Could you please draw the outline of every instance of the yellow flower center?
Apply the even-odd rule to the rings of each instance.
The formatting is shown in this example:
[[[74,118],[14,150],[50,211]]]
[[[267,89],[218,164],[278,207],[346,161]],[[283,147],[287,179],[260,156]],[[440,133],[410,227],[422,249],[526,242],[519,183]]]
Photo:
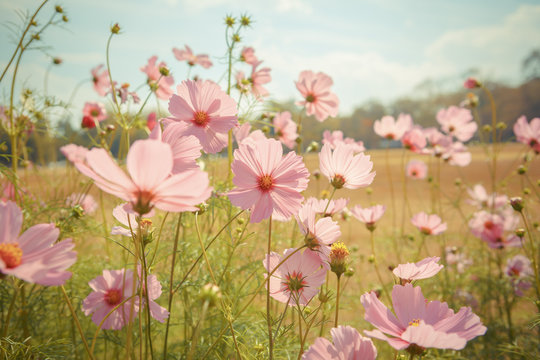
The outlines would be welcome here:
[[[196,111],[198,112],[194,113],[193,122],[198,126],[205,127],[208,123],[210,119],[207,113],[203,111]]]
[[[7,268],[14,268],[20,265],[22,260],[22,255],[23,253],[18,244],[14,243],[4,243],[0,245],[0,257],[5,264]]]
[[[269,175],[264,175],[260,177],[259,176],[258,182],[259,188],[263,191],[269,191],[273,186],[273,180],[271,176]]]
[[[410,326],[415,326],[415,327],[419,326],[420,322],[420,319],[415,319],[411,320],[408,324]]]

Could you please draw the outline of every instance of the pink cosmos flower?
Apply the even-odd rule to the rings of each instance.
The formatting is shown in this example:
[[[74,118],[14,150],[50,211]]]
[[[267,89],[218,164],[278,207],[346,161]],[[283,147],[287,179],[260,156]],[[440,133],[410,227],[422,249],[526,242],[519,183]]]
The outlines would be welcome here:
[[[412,217],[411,221],[413,225],[417,227],[423,234],[428,235],[437,235],[447,230],[447,224],[442,222],[441,218],[437,215],[433,214],[429,215],[424,212],[420,212]]]
[[[173,156],[173,165],[172,174],[180,173],[189,170],[200,170],[199,166],[196,161],[201,155],[202,147],[198,139],[192,135],[185,135],[189,127],[187,124],[170,121],[165,125],[165,129],[162,133],[160,126],[156,126],[149,136],[149,139],[159,140],[170,145]]]
[[[104,322],[101,328],[106,329],[121,330],[130,320],[130,315],[133,314],[133,318],[137,318],[139,302],[137,297],[127,300],[137,293],[133,287],[134,279],[132,270],[120,269],[122,270],[103,270],[102,275],[95,278],[88,283],[93,291],[83,300],[82,309],[86,316],[92,314],[92,320],[98,327],[101,322],[113,309],[124,301],[126,302],[117,308]],[[133,305],[133,313],[131,312]]]
[[[89,150],[87,148],[73,144],[67,144],[69,145],[62,146],[60,149],[61,153],[67,158],[67,160],[73,163],[82,162],[84,162],[87,154]]]
[[[305,100],[296,102],[296,105],[305,107],[307,116],[314,115],[320,123],[330,116],[334,117],[338,114],[339,100],[335,93],[330,92],[330,88],[333,84],[332,78],[321,72],[315,73],[311,71],[302,71],[296,84],[298,90]]]
[[[83,174],[93,179],[99,188],[126,201],[130,202],[135,212],[141,215],[148,213],[154,206],[162,210],[174,212],[191,211],[197,210],[197,205],[208,199],[212,190],[209,186],[208,175],[200,170],[190,170],[170,176],[173,168],[173,155],[170,145],[154,140],[137,140],[131,147],[127,156],[127,168],[130,176],[126,175],[105,150],[95,148],[88,152],[86,159],[87,164],[79,163],[74,164]]]
[[[308,251],[303,252],[298,251],[285,261],[273,274],[270,279],[270,295],[276,300],[291,306],[301,305],[306,306],[310,301],[318,292],[320,286],[324,283],[327,270],[323,267],[320,258],[314,252]],[[283,256],[273,252],[269,254],[263,262],[264,266],[269,274],[284,259],[296,250],[292,248],[284,251]]]
[[[296,144],[296,140],[298,137],[297,130],[297,126],[295,122],[291,118],[291,113],[287,111],[281,113],[277,113],[274,117],[273,121],[274,129],[275,133],[278,138],[284,145],[290,149],[294,148]]]
[[[247,122],[243,124],[234,128],[233,130],[233,134],[238,145],[242,144],[245,140],[253,142],[256,142],[260,140],[266,140],[267,138],[261,130],[256,130],[250,133],[251,125]]]
[[[339,130],[334,131],[330,132],[328,129],[323,132],[323,138],[322,143],[330,145],[332,149],[336,148],[337,144],[342,143],[348,144],[354,147],[353,148],[355,153],[364,152],[365,148],[363,142],[361,141],[356,142],[353,138],[344,138],[343,132]]]
[[[336,214],[340,213],[344,210],[348,203],[350,199],[342,198],[333,200],[323,199],[318,199],[311,197],[306,200],[306,204],[310,203],[316,213],[320,214],[324,217],[331,217]]]
[[[462,307],[457,314],[448,307],[447,303],[436,301],[427,301],[424,297],[420,288],[408,283],[403,285],[394,285],[392,293],[393,306],[396,316],[379,300],[374,292],[362,295],[361,302],[365,309],[365,319],[378,329],[371,331],[365,331],[365,335],[386,341],[395,349],[400,350],[405,349],[411,353],[416,354],[423,352],[425,348],[434,348],[459,350],[464,348],[467,341],[485,333],[487,329],[469,307]],[[391,336],[387,337],[383,332]]]
[[[470,77],[469,78],[468,77],[464,83],[464,87],[468,89],[472,89],[480,87],[480,83],[474,78]]]
[[[146,231],[151,226],[151,222],[150,218],[154,215],[154,211],[147,213],[144,218],[138,216],[133,212],[129,203],[125,203],[115,207],[112,213],[114,218],[124,226],[113,226],[111,230],[111,235],[120,235],[128,237],[132,237],[132,230],[134,235],[136,234],[140,222],[141,225],[141,230]]]
[[[156,96],[160,99],[165,100],[169,99],[174,92],[172,88],[174,84],[174,78],[171,76],[162,76],[160,72],[160,68],[166,68],[167,66],[164,62],[160,62],[157,66],[157,56],[153,56],[148,60],[148,64],[139,69],[147,75],[147,82],[150,86],[152,88],[157,86],[156,92]]]
[[[528,290],[532,286],[531,282],[531,278],[534,276],[534,272],[531,266],[531,261],[526,257],[522,255],[517,255],[507,261],[507,265],[505,271],[506,276],[510,278],[511,281],[514,288],[514,291],[517,296],[524,296],[524,291]]]
[[[324,217],[318,220],[316,218],[317,214],[311,202],[307,202],[299,211],[296,218],[300,230],[305,236],[305,242],[308,248],[308,251],[313,251],[320,257],[322,262],[327,262],[330,251],[330,245],[334,243],[341,235],[341,233],[339,225],[329,217]]]
[[[8,180],[2,188],[2,190],[0,193],[0,201],[2,202],[6,202],[10,200],[15,202],[16,200],[16,193],[19,200],[22,200],[25,195],[27,195],[27,191],[23,188],[19,186],[17,190],[17,192],[14,185],[9,181]]]
[[[92,195],[88,194],[72,193],[66,200],[66,204],[70,206],[80,205],[82,208],[85,214],[90,214],[94,213],[97,209],[98,205]]]
[[[268,96],[269,92],[262,85],[269,83],[271,80],[271,74],[270,76],[271,69],[267,67],[263,68],[257,70],[257,67],[263,62],[258,62],[252,65],[252,70],[250,79],[251,85],[251,91],[255,97],[260,98]]]
[[[107,115],[105,107],[102,103],[95,102],[91,103],[92,102],[86,102],[83,111],[83,127],[87,128],[91,128],[95,127],[96,122],[100,122],[106,119]]]
[[[162,292],[162,288],[161,284],[155,275],[147,273],[148,290],[148,294],[149,306],[150,314],[153,318],[162,323],[168,318],[169,312],[164,308],[154,301],[161,296]],[[142,302],[140,301],[138,302],[142,304],[142,306],[146,306],[146,291],[145,281],[143,277],[142,270],[141,266],[139,264],[138,268],[138,272],[139,280],[142,285],[143,289],[143,293]],[[137,289],[138,294],[139,289]]]
[[[445,266],[438,264],[440,257],[429,257],[415,263],[411,263],[401,264],[394,268],[393,273],[394,275],[407,282],[423,279],[429,278],[434,276]]]
[[[427,166],[424,161],[416,160],[412,160],[407,164],[406,171],[406,175],[411,178],[416,179],[425,179],[427,175]]]
[[[430,147],[423,150],[423,154],[424,153],[430,154],[439,157],[445,152],[452,146],[452,138],[450,135],[446,135],[442,133],[435,128],[431,127],[432,128],[427,128],[423,129],[424,135],[425,135]]]
[[[147,126],[150,131],[152,131],[157,123],[156,117],[156,113],[154,112],[152,112],[148,114],[147,119]]]
[[[467,148],[463,143],[459,142],[453,142],[449,147],[445,149],[441,156],[443,160],[447,161],[450,165],[463,167],[469,165],[472,159],[472,155],[467,149]]]
[[[477,129],[477,124],[473,121],[473,117],[469,109],[461,108],[455,106],[451,106],[448,108],[439,110],[436,117],[438,122],[444,132],[455,137],[462,142],[466,142],[472,138]]]
[[[12,200],[5,203],[0,201],[0,273],[4,275],[12,275],[28,282],[48,286],[62,285],[72,274],[66,270],[76,261],[76,252],[72,251],[74,245],[71,239],[66,239],[56,243],[60,232],[53,224],[40,224],[32,226],[19,236],[23,221],[23,216],[19,207]]]
[[[519,117],[514,125],[513,130],[517,140],[520,142],[530,146],[536,153],[540,153],[540,118],[533,118],[528,124],[525,116]]]
[[[516,247],[520,247],[522,244],[520,238],[514,234],[505,235],[505,231],[510,231],[514,229],[516,224],[517,219],[511,216],[506,218],[499,214],[493,214],[487,211],[478,211],[472,217],[468,224],[471,231],[475,236],[487,243],[489,247],[493,248]]]
[[[412,151],[416,153],[421,153],[426,146],[427,142],[426,137],[421,127],[414,127],[406,132],[402,135],[401,141],[405,148]]]
[[[234,175],[233,182],[236,187],[227,194],[233,205],[246,209],[251,209],[251,222],[259,222],[274,214],[282,218],[288,218],[300,209],[303,198],[301,194],[307,187],[309,179],[309,173],[302,160],[294,151],[282,157],[283,151],[280,143],[272,138],[255,142],[243,142],[234,153],[234,159],[231,168]]]
[[[466,201],[470,204],[477,207],[478,209],[487,208],[493,208],[498,211],[508,207],[508,203],[509,199],[506,195],[499,195],[495,193],[489,195],[485,189],[481,184],[477,184],[471,189],[466,189],[471,199]]]
[[[461,274],[464,273],[466,267],[472,265],[473,261],[466,257],[465,253],[458,252],[456,247],[449,246],[445,248],[445,257],[447,265],[456,265],[457,272]]]
[[[258,58],[255,55],[255,50],[251,47],[244,47],[241,52],[240,60],[245,62],[248,64],[253,65],[259,62]]]
[[[185,50],[183,49],[173,48],[173,53],[178,61],[187,61],[189,66],[193,66],[197,64],[207,69],[213,65],[209,58],[209,56],[205,54],[194,55],[193,51],[191,49],[188,45],[185,45]]]
[[[236,87],[242,94],[246,94],[250,91],[251,83],[249,79],[247,79],[245,73],[242,71],[237,71],[235,75],[236,82]]]
[[[375,121],[374,126],[374,130],[376,134],[384,138],[397,141],[401,139],[404,133],[412,129],[413,125],[412,117],[407,114],[399,114],[397,121],[391,116],[385,116],[380,119]]]
[[[110,81],[107,69],[103,69],[104,65],[101,64],[91,70],[92,79],[94,90],[101,96],[105,96],[110,88]]]
[[[364,223],[369,227],[373,227],[378,220],[384,215],[386,209],[386,205],[377,205],[367,208],[363,208],[359,205],[357,205],[351,209],[351,213],[355,218]]]
[[[136,92],[132,91],[134,92],[129,91],[129,83],[123,83],[122,85],[118,86],[116,81],[114,81],[115,90],[119,99],[120,99],[120,103],[123,104],[127,102],[130,96],[135,104],[140,103],[140,99]],[[111,95],[112,93],[112,86],[109,92]]]
[[[374,360],[377,356],[377,351],[371,340],[360,335],[357,330],[349,326],[339,326],[330,330],[333,340],[333,344],[326,339],[321,337],[317,338],[314,343],[302,356],[302,360]]]
[[[338,144],[333,153],[329,144],[324,144],[319,156],[319,166],[322,174],[326,176],[335,188],[339,189],[344,187],[350,189],[356,189],[367,186],[371,184],[376,174],[375,172],[369,172],[373,169],[373,164],[370,160],[370,155],[367,156],[362,153],[354,155],[354,149],[351,145]]]
[[[174,94],[169,101],[169,112],[173,115],[169,119],[176,121],[184,122],[190,125],[185,132],[186,135],[193,135],[198,138],[205,152],[210,153],[216,153],[222,150],[227,145],[228,137],[228,131],[237,125],[237,112],[236,103],[231,97],[221,90],[220,86],[208,80],[204,81],[196,81],[188,80],[182,82],[177,88],[178,95]]]

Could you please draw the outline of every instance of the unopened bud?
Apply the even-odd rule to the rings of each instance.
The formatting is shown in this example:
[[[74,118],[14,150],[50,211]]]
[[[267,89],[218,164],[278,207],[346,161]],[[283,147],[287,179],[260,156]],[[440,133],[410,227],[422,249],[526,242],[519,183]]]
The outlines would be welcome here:
[[[523,238],[525,234],[525,229],[521,228],[519,228],[515,230],[516,237],[517,236],[521,238]]]
[[[373,189],[371,187],[367,187],[366,190],[365,189],[367,195],[372,195],[373,193]]]
[[[315,179],[318,180],[320,179],[321,175],[320,171],[319,170],[315,170],[312,174]],[[540,179],[539,181],[539,187],[540,185]]]
[[[329,300],[329,296],[328,292],[326,292],[320,291],[319,294],[318,298],[321,303],[325,303]]]
[[[204,304],[204,302],[208,302],[209,307],[211,307],[215,306],[221,297],[222,296],[220,290],[220,288],[216,285],[209,283],[204,286],[201,290],[201,294],[200,297]]]
[[[118,23],[115,23],[111,28],[111,32],[114,34],[118,34],[120,30],[120,27]]]
[[[84,214],[84,210],[81,205],[77,204],[78,205],[74,205],[71,210],[71,217],[77,219],[81,218]]]
[[[270,130],[269,126],[263,126],[261,129],[262,132],[266,134],[267,134],[271,131]]]
[[[345,276],[350,278],[351,277],[355,274],[355,272],[354,268],[351,267],[350,266],[344,274]]]
[[[454,182],[455,186],[459,186],[458,187],[462,185],[462,180],[460,178],[456,178]]]
[[[209,206],[208,204],[203,202],[203,203],[197,205],[195,206],[199,209],[195,212],[200,215],[205,213],[208,210]]]
[[[160,74],[164,76],[168,76],[170,73],[169,69],[168,68],[163,66],[164,67],[160,67],[159,70]]]
[[[375,261],[375,255],[371,254],[368,258],[368,262],[370,263],[374,263]]]
[[[245,219],[243,218],[237,218],[237,220],[236,220],[239,225],[243,225],[245,223]]]
[[[106,132],[110,133],[114,131],[116,129],[115,126],[116,125],[110,124],[108,126],[107,124],[105,131],[106,129]]]
[[[319,148],[319,143],[315,141],[312,141],[309,145],[307,149],[307,152],[318,152]]]
[[[332,244],[329,256],[329,260],[331,271],[335,273],[339,277],[346,271],[347,267],[347,261],[350,254],[345,244],[341,242],[337,242]]]
[[[65,15],[63,15],[62,18],[63,22],[68,22],[68,17]]]
[[[490,132],[492,131],[492,127],[489,125],[484,125],[482,128],[483,131],[486,132]]]
[[[38,34],[33,34],[32,37],[34,40],[40,40],[40,35]]]
[[[522,211],[524,207],[523,203],[523,199],[519,197],[512,197],[510,200],[510,204],[515,211],[520,212]]]
[[[520,165],[518,168],[518,174],[522,175],[527,173],[527,167],[523,165]]]
[[[528,195],[531,194],[531,189],[526,187],[526,188],[523,189],[523,193],[524,195]]]
[[[468,89],[472,89],[477,88],[481,86],[481,83],[477,80],[475,78],[469,77],[464,83],[464,87]]]
[[[62,63],[62,59],[57,57],[53,58],[53,64],[58,65],[60,65]]]
[[[496,125],[496,128],[499,130],[505,130],[507,127],[506,123],[502,122],[498,122]]]
[[[55,7],[56,12],[59,13],[63,13],[63,8],[61,6],[57,5]]]

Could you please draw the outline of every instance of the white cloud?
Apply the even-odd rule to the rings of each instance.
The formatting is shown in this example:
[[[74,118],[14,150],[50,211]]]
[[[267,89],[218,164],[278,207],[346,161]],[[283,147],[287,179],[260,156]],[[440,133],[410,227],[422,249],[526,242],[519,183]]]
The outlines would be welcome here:
[[[290,12],[297,12],[305,14],[311,14],[313,11],[312,7],[306,2],[302,0],[278,0],[276,5],[276,10],[281,13]]]

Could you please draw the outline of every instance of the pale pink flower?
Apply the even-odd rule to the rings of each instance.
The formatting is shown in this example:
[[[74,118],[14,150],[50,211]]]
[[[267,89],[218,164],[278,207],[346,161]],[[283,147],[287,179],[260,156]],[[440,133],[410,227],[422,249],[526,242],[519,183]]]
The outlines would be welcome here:
[[[251,81],[247,78],[246,77],[244,72],[242,71],[237,71],[235,75],[235,78],[237,82],[236,84],[236,88],[243,94],[247,94],[251,87]]]
[[[351,209],[352,215],[357,219],[368,226],[374,226],[377,221],[384,215],[386,209],[386,205],[377,205],[367,208],[363,208],[359,205],[357,205]]]
[[[457,272],[461,274],[464,273],[466,267],[470,266],[473,262],[471,259],[467,258],[465,254],[458,252],[456,247],[449,246],[445,248],[445,257],[447,265],[456,265]]]
[[[329,216],[331,217],[336,214],[340,213],[344,210],[348,203],[350,199],[343,198],[339,198],[334,200],[322,199],[318,199],[311,197],[306,200],[306,204],[310,203],[316,213],[320,214],[325,217]]]
[[[531,265],[531,261],[526,257],[518,254],[512,258],[507,260],[507,265],[505,271],[506,276],[510,278],[515,292],[517,296],[523,296],[525,291],[529,289],[532,285],[531,280],[534,275],[533,267],[532,269]]]
[[[243,142],[234,153],[234,159],[231,168],[234,175],[233,182],[236,188],[227,193],[232,205],[251,210],[251,222],[258,222],[269,217],[274,214],[282,218],[287,218],[297,213],[300,208],[303,197],[300,193],[308,187],[309,173],[302,160],[294,151],[282,157],[283,151],[281,143],[273,139],[267,139],[254,142]]]
[[[320,123],[330,116],[334,117],[338,115],[339,99],[334,93],[330,92],[330,88],[333,84],[332,78],[321,72],[315,73],[312,71],[302,71],[296,84],[298,90],[304,98],[304,100],[296,102],[296,105],[303,106],[306,108],[306,114],[309,116],[314,114],[316,118]]]
[[[310,301],[318,292],[320,287],[325,281],[327,269],[323,267],[322,259],[313,252],[309,251],[302,252],[298,251],[288,258],[271,276],[269,283],[270,287],[269,291],[271,296],[276,300],[291,306],[301,305],[306,306]],[[292,248],[284,251],[283,256],[273,252],[267,255],[265,260],[263,260],[263,264],[268,272],[265,277],[275,269],[278,264],[296,250]]]
[[[13,201],[0,202],[0,273],[4,275],[12,275],[30,283],[35,283],[46,286],[63,285],[67,279],[71,278],[71,272],[66,271],[76,260],[76,252],[72,251],[74,245],[71,239],[66,239],[56,243],[60,232],[53,224],[40,224],[32,226],[19,236],[23,221],[23,215],[19,207]]]
[[[83,110],[83,117],[89,117],[93,119],[95,121],[100,122],[106,119],[107,117],[107,113],[104,104],[97,102],[86,102],[84,107]]]
[[[259,62],[258,58],[255,55],[255,50],[251,47],[244,47],[241,52],[240,60],[245,62],[248,64],[253,65]]]
[[[200,170],[191,170],[170,176],[173,168],[173,155],[170,145],[154,140],[137,140],[131,147],[127,156],[127,168],[130,176],[126,175],[105,150],[94,148],[86,155],[86,164],[76,163],[76,167],[85,175],[93,179],[100,189],[131,203],[134,211],[141,215],[148,213],[154,206],[159,209],[172,212],[197,211],[197,205],[208,199],[212,190],[209,186],[208,175]]]
[[[9,201],[10,200],[15,202],[16,200],[16,193],[17,195],[19,200],[22,200],[25,195],[27,195],[27,194],[26,190],[25,190],[19,186],[17,190],[17,192],[12,182],[8,181],[7,181],[5,185],[3,186],[0,197],[0,201],[5,202]]]
[[[136,92],[132,91],[134,92],[129,91],[129,83],[123,83],[121,86],[117,86],[117,82],[115,80],[114,82],[115,90],[117,94],[117,95],[120,99],[120,103],[123,104],[127,102],[130,96],[135,104],[140,103],[140,99]],[[112,94],[112,86],[109,92],[110,93]]]
[[[321,171],[329,180],[332,185],[337,189],[343,188],[356,189],[367,186],[371,184],[376,174],[375,172],[369,172],[373,169],[373,164],[370,160],[370,155],[366,156],[364,153],[354,154],[354,149],[351,145],[339,144],[333,152],[329,144],[325,144],[319,154],[319,166]]]
[[[322,143],[331,145],[332,150],[336,148],[337,144],[342,143],[348,144],[353,147],[355,153],[366,151],[364,145],[362,141],[358,141],[358,142],[353,139],[348,137],[344,138],[342,131],[338,130],[330,132],[328,129],[323,132],[323,138]]]
[[[436,301],[429,301],[424,298],[420,287],[408,283],[404,285],[394,285],[392,293],[393,306],[396,316],[379,300],[374,292],[362,295],[361,302],[365,309],[365,319],[378,329],[370,331],[365,331],[365,335],[386,341],[394,348],[398,350],[407,350],[412,353],[422,352],[426,348],[435,348],[460,350],[464,348],[467,341],[485,333],[487,329],[469,307],[462,307],[457,314],[448,307],[447,303]],[[385,333],[392,337],[387,337]]]
[[[481,184],[477,184],[471,189],[466,189],[471,199],[466,201],[470,204],[477,207],[478,209],[487,208],[493,208],[498,211],[508,207],[508,196],[504,195],[499,195],[495,193],[489,195],[485,189]]]
[[[327,262],[330,251],[330,245],[334,243],[341,235],[340,227],[336,221],[334,221],[329,217],[324,217],[320,219],[316,219],[317,214],[311,202],[307,202],[300,209],[297,215],[295,216],[300,230],[305,236],[305,242],[309,250],[307,251],[313,251],[320,257],[322,262]]]
[[[331,329],[331,334],[333,339],[333,343],[322,337],[317,338],[314,343],[302,356],[302,360],[374,360],[377,356],[377,351],[371,340],[360,335],[357,330],[349,326],[340,326]]]
[[[67,158],[67,160],[75,164],[75,163],[80,162],[84,162],[86,157],[86,155],[89,151],[88,149],[82,146],[77,145],[73,144],[67,144],[69,145],[62,146],[60,149],[61,153]]]
[[[103,270],[102,275],[95,278],[88,283],[93,291],[83,300],[82,309],[86,316],[92,314],[92,321],[98,326],[108,314],[112,311],[111,315],[103,322],[101,329],[106,329],[121,330],[130,320],[130,315],[132,315],[133,319],[137,317],[139,304],[138,297],[129,298],[136,294],[136,289],[133,288],[134,279],[132,270],[120,269],[122,270]],[[123,303],[123,304],[113,311],[113,309]]]
[[[199,141],[195,136],[186,134],[186,133],[190,126],[185,123],[181,122],[168,121],[165,126],[165,129],[162,133],[160,125],[156,126],[149,136],[149,139],[159,140],[170,145],[173,157],[173,163],[172,174],[180,173],[189,170],[199,170],[200,168],[196,161],[201,155],[202,147]]]
[[[141,229],[146,231],[151,221],[147,221],[155,214],[153,210],[146,214],[144,218],[142,218],[134,213],[131,208],[131,204],[125,203],[115,207],[112,212],[114,218],[124,226],[113,226],[111,230],[111,235],[120,235],[128,237],[132,237],[136,233],[140,222],[141,224]]]
[[[442,222],[441,218],[437,215],[433,214],[429,215],[424,212],[420,212],[412,217],[411,221],[413,225],[417,227],[423,234],[428,235],[437,235],[447,230],[447,224]]]
[[[147,75],[147,83],[152,87],[157,86],[156,92],[156,96],[160,99],[165,100],[169,99],[174,92],[172,87],[174,84],[174,78],[171,76],[162,76],[160,72],[160,68],[165,68],[168,66],[163,62],[157,64],[157,56],[153,56],[148,60],[148,64],[139,69]]]
[[[172,50],[177,60],[182,61],[187,61],[189,66],[193,66],[197,64],[205,68],[209,68],[213,65],[210,60],[208,55],[204,54],[195,55],[189,46],[185,44],[185,49],[172,48]]]
[[[449,108],[439,110],[436,117],[439,124],[444,132],[457,138],[459,141],[464,142],[470,140],[474,135],[477,129],[477,124],[473,120],[471,110],[454,106],[450,106]]]
[[[66,205],[72,206],[79,205],[83,209],[84,213],[88,214],[92,214],[97,210],[98,206],[97,202],[95,200],[92,195],[88,194],[72,193],[66,200]]]
[[[269,92],[262,85],[269,83],[271,80],[271,74],[270,76],[271,68],[266,67],[259,69],[256,68],[263,62],[259,62],[252,65],[252,70],[250,79],[251,85],[251,91],[255,97],[260,98],[268,96]]]
[[[406,171],[406,175],[411,178],[416,179],[425,179],[427,175],[427,166],[424,161],[416,160],[412,160],[407,164]]]
[[[287,148],[292,149],[295,147],[298,136],[297,131],[297,127],[296,123],[292,120],[290,112],[286,111],[281,113],[277,113],[274,117],[273,121],[274,129],[275,133],[278,138]]]
[[[463,167],[469,165],[472,159],[472,155],[464,144],[460,142],[454,142],[447,148],[445,150],[442,154],[442,159],[448,162],[450,165]]]
[[[446,135],[442,133],[435,128],[434,127],[423,129],[424,134],[429,144],[430,148],[424,148],[422,152],[433,155],[439,158],[445,152],[452,146],[452,138],[450,135]]]
[[[228,95],[215,83],[209,80],[203,81],[196,81],[188,80],[182,82],[177,88],[177,94],[172,95],[169,101],[169,112],[173,115],[169,119],[176,121],[184,122],[190,125],[185,132],[186,135],[193,135],[198,138],[203,148],[206,153],[216,153],[222,150],[227,145],[228,137],[228,131],[237,125],[237,113],[236,102]]]
[[[517,140],[518,141],[525,144],[530,146],[536,153],[540,153],[540,118],[533,118],[528,124],[525,116],[520,116],[517,120],[513,127],[513,130]]]
[[[403,280],[409,282],[417,280],[429,278],[434,276],[445,266],[438,264],[440,257],[429,257],[415,263],[400,264],[393,270],[393,274]]]
[[[101,96],[105,96],[110,88],[110,81],[107,69],[103,69],[104,65],[101,64],[91,70],[92,79],[94,90]]]
[[[162,292],[162,288],[161,284],[155,275],[148,273],[146,281],[148,282],[148,298],[150,314],[153,318],[162,323],[168,318],[169,312],[154,301],[161,296]],[[138,273],[139,279],[143,289],[143,294],[142,301],[138,301],[145,307],[146,305],[146,291],[145,280],[142,273],[142,269],[140,265],[138,267]],[[137,293],[139,290],[137,288]]]
[[[393,140],[397,141],[401,139],[405,132],[409,131],[413,126],[413,122],[411,116],[407,114],[399,114],[397,121],[391,116],[385,116],[380,119],[375,121],[374,126],[374,130],[376,134],[380,136],[389,140]]]
[[[514,234],[505,235],[505,231],[510,231],[515,227],[516,219],[512,217],[506,218],[499,214],[495,214],[485,211],[478,211],[472,217],[468,224],[471,231],[475,236],[487,243],[489,247],[494,248],[515,247],[519,247],[522,245],[519,237]]]
[[[247,122],[239,126],[236,126],[233,130],[233,134],[238,145],[242,144],[245,141],[256,142],[267,139],[267,138],[261,130],[256,130],[250,133],[251,129],[251,125]]]
[[[412,151],[416,153],[421,153],[426,146],[427,142],[426,137],[421,127],[414,127],[406,132],[402,135],[401,141],[405,148]]]

